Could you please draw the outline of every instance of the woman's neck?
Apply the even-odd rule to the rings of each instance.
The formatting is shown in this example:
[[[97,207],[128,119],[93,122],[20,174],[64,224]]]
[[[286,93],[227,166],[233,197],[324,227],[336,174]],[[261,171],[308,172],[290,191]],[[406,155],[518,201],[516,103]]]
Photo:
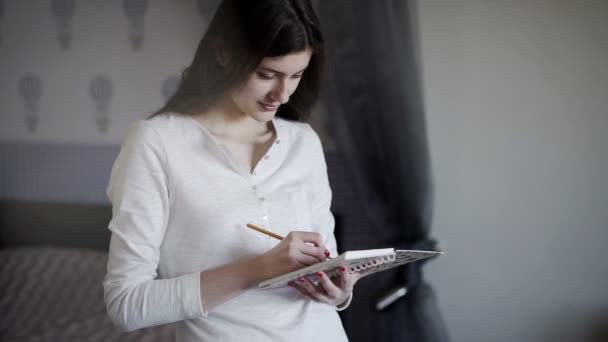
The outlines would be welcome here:
[[[221,103],[194,117],[213,135],[219,138],[245,142],[254,142],[265,136],[273,132],[272,122],[261,122],[257,121],[250,116],[225,103],[222,105]]]

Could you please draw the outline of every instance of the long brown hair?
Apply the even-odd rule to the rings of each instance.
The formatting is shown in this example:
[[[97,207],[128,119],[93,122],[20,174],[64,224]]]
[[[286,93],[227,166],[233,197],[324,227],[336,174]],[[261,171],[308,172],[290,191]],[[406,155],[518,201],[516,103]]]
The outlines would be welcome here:
[[[222,0],[206,32],[200,41],[191,65],[184,70],[180,83],[176,91],[162,108],[149,117],[172,112],[185,115],[196,115],[210,107],[221,95],[246,81],[256,69],[263,58],[281,56],[311,48],[313,52],[308,66],[302,77],[297,89],[290,97],[289,101],[279,107],[276,116],[299,121],[307,119],[319,96],[325,65],[325,51],[319,23],[310,0]],[[217,61],[220,53],[228,57],[222,65]]]

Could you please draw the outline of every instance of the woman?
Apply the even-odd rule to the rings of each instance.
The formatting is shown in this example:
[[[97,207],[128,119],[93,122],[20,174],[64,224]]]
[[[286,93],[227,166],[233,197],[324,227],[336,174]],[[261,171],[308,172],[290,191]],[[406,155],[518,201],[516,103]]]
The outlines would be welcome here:
[[[317,99],[322,76],[324,52],[318,21],[309,0],[226,0],[221,3],[174,96],[154,115],[131,126],[112,171],[107,193],[113,205],[113,217],[108,227],[112,231],[107,274],[104,284],[105,299],[109,315],[116,324],[128,331],[175,321],[177,341],[284,341],[288,340],[345,341],[346,337],[337,312],[349,305],[353,287],[361,275],[344,274],[331,279],[321,273],[321,283],[316,286],[304,278],[280,289],[262,290],[257,288],[258,282],[325,260],[329,253],[337,255],[333,217],[330,211],[331,195],[321,143],[317,135],[304,120]],[[259,225],[286,237],[279,241],[247,228],[247,222]]]

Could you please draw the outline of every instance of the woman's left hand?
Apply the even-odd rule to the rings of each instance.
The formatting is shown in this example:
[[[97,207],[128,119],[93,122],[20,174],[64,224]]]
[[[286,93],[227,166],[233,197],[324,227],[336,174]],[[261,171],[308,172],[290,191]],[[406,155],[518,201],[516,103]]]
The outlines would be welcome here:
[[[304,277],[288,284],[297,290],[305,296],[313,300],[335,306],[339,305],[345,302],[352,293],[354,286],[358,280],[365,276],[365,272],[359,272],[352,274],[349,273],[346,267],[342,266],[340,270],[342,274],[331,279],[324,272],[320,272],[316,275],[320,278],[318,285],[314,285],[311,281]]]

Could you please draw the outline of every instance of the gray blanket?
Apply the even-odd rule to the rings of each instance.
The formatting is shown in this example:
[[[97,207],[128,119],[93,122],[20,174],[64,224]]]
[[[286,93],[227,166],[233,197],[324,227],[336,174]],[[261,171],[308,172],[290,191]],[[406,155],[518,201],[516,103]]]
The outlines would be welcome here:
[[[174,341],[173,326],[167,325],[144,329],[128,333],[123,333],[113,326],[106,314],[103,298],[102,280],[105,274],[107,253],[85,249],[46,247],[38,248],[12,248],[0,250],[0,341]]]

